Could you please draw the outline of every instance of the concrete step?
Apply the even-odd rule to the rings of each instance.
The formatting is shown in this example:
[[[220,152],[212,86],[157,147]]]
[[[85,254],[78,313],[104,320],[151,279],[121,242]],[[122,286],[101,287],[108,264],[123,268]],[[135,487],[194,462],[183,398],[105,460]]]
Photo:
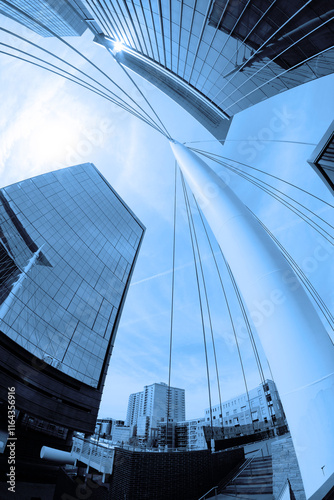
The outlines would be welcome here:
[[[261,461],[255,461],[255,458],[252,462],[251,460],[251,464],[258,467],[271,467],[272,465],[272,460],[268,461],[269,460]]]
[[[258,476],[268,477],[268,476],[272,477],[273,474],[272,469],[270,470],[263,471],[259,470],[253,470],[251,471],[247,470],[241,473],[240,473],[239,477],[260,477]]]
[[[267,471],[271,471],[272,469],[272,465],[270,465],[266,466],[262,465],[251,464],[244,469],[246,470],[253,470],[262,471],[260,470]]]
[[[231,494],[243,496],[246,495],[252,495],[254,499],[255,498],[260,495],[267,494],[273,494],[273,490],[272,487],[266,487],[251,489],[249,487],[241,488],[234,489],[233,487],[228,487],[221,493],[224,494]]]
[[[236,490],[242,492],[240,491],[248,490],[252,492],[255,491],[262,491],[263,489],[267,490],[271,490],[268,492],[272,492],[273,488],[272,484],[270,483],[261,483],[257,484],[251,483],[246,483],[242,484],[231,484],[226,486],[226,488],[220,493],[223,493],[228,490],[230,491],[231,490],[235,491]]]
[[[235,499],[244,500],[274,500],[274,498],[273,494],[257,494],[257,496],[244,494],[239,494],[236,496],[233,494],[220,494],[216,496],[218,497],[211,497],[210,500],[231,500]]]
[[[272,476],[258,477],[241,477],[239,476],[234,482],[234,484],[240,485],[245,484],[252,484],[256,485],[258,484],[271,485],[272,483]]]
[[[273,489],[272,480],[273,476],[272,465],[272,456],[267,456],[265,457],[257,457],[252,460],[238,476],[233,483],[223,489],[217,499],[218,500],[238,498],[241,500],[245,499],[258,500],[273,500]]]

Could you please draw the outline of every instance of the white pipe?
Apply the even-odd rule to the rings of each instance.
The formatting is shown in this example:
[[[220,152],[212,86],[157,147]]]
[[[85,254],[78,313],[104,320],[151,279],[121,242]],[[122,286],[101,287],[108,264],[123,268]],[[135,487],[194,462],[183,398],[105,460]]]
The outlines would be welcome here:
[[[73,465],[75,462],[75,458],[70,454],[72,453],[68,452],[48,447],[44,445],[41,449],[40,454],[40,458],[43,459],[53,461],[62,464],[69,464]]]
[[[266,355],[271,367],[285,411],[293,440],[307,496],[309,498],[332,476],[334,484],[334,349],[326,330],[303,288],[294,286],[298,279],[276,245],[241,201],[207,164],[182,144],[174,141],[171,146],[176,159],[216,238],[231,268],[257,330]]]

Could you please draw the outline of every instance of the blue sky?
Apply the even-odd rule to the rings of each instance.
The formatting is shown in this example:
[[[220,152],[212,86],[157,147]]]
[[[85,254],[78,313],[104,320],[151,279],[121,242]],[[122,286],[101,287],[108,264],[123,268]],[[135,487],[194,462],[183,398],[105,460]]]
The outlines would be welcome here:
[[[101,417],[125,418],[129,393],[141,391],[143,386],[168,379],[168,351],[170,320],[173,218],[174,160],[168,140],[135,118],[91,93],[44,71],[0,54],[1,81],[0,150],[1,187],[44,172],[83,162],[93,162],[142,221],[147,229],[121,321],[105,387],[100,412]],[[175,139],[181,141],[208,141],[194,146],[245,162],[283,178],[332,203],[332,196],[306,162],[314,146],[264,141],[299,141],[317,143],[331,122],[334,108],[333,79],[332,75],[279,95],[235,116],[225,147],[219,145],[210,134],[181,108],[162,93],[139,78],[135,77]],[[186,389],[186,418],[202,416],[208,401],[203,343],[193,262],[183,200],[179,187],[176,250],[174,343],[171,384]],[[333,278],[333,247],[327,246],[321,236],[275,200],[234,174],[225,172],[220,165],[209,163],[265,223],[298,262],[332,311],[334,298],[330,285]],[[202,234],[200,242],[208,286],[218,358],[223,400],[244,391],[243,379],[229,322],[208,246]],[[93,44],[91,35],[87,32],[83,37],[69,40],[104,69],[136,98],[136,92],[112,59],[102,48]],[[227,289],[236,320],[237,330],[250,389],[260,382],[254,359],[230,285],[224,273]],[[42,39],[6,18],[0,17],[1,26],[10,27],[68,58],[83,69],[89,67],[54,39]],[[286,185],[274,184],[328,221],[334,218],[328,206]],[[209,346],[213,404],[218,402],[212,352]],[[8,43],[13,40],[1,33],[1,41]],[[269,374],[264,362],[265,374]]]

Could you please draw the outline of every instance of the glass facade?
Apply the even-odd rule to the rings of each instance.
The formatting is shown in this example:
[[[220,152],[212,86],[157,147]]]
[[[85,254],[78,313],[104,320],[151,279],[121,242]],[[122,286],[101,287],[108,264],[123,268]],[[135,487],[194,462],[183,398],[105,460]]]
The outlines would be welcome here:
[[[334,23],[332,12],[332,3],[328,0],[314,2],[279,0],[216,0],[212,2],[205,0],[171,0],[167,2],[159,0],[126,0],[119,2],[85,1],[104,34],[114,40],[122,41],[126,52],[145,58],[148,64],[153,61],[160,68],[165,70],[203,97],[209,105],[214,105],[229,116],[278,93],[334,71],[334,49],[333,45]],[[165,72],[161,78],[165,85]],[[127,64],[132,68],[130,58]],[[170,78],[171,86],[174,79]]]
[[[331,191],[334,192],[334,120],[327,130],[319,143],[313,152],[308,162],[324,182]]]
[[[1,13],[15,20],[44,37],[54,36],[49,31],[43,28],[39,23],[45,26],[59,36],[77,36],[82,34],[87,27],[77,11],[65,0],[11,0],[10,5],[6,2],[0,1],[0,13]]]
[[[94,388],[101,387],[101,377],[106,368],[116,333],[117,319],[124,300],[131,273],[144,231],[143,226],[92,164],[84,164],[46,174],[3,188],[0,192],[0,256],[1,260],[0,291],[0,305],[1,331],[11,339],[35,356],[60,371]]]

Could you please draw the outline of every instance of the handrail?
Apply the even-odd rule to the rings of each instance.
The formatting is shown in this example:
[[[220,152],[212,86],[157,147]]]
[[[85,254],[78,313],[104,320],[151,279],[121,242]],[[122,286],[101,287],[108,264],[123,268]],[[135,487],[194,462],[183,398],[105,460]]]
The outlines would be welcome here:
[[[205,499],[206,496],[213,490],[217,490],[218,488],[218,486],[215,486],[208,491],[201,497],[197,500],[201,500]]]
[[[258,455],[263,451],[264,446],[263,446],[259,449],[258,449],[254,456],[248,459],[247,458],[245,462],[243,465],[233,478],[227,482],[224,486],[224,488],[226,487],[235,481],[240,474],[248,467],[257,456]]]
[[[285,483],[282,488],[277,498],[277,500],[280,500],[285,492],[287,487],[289,488],[290,486],[290,482],[288,478],[287,478]]]

